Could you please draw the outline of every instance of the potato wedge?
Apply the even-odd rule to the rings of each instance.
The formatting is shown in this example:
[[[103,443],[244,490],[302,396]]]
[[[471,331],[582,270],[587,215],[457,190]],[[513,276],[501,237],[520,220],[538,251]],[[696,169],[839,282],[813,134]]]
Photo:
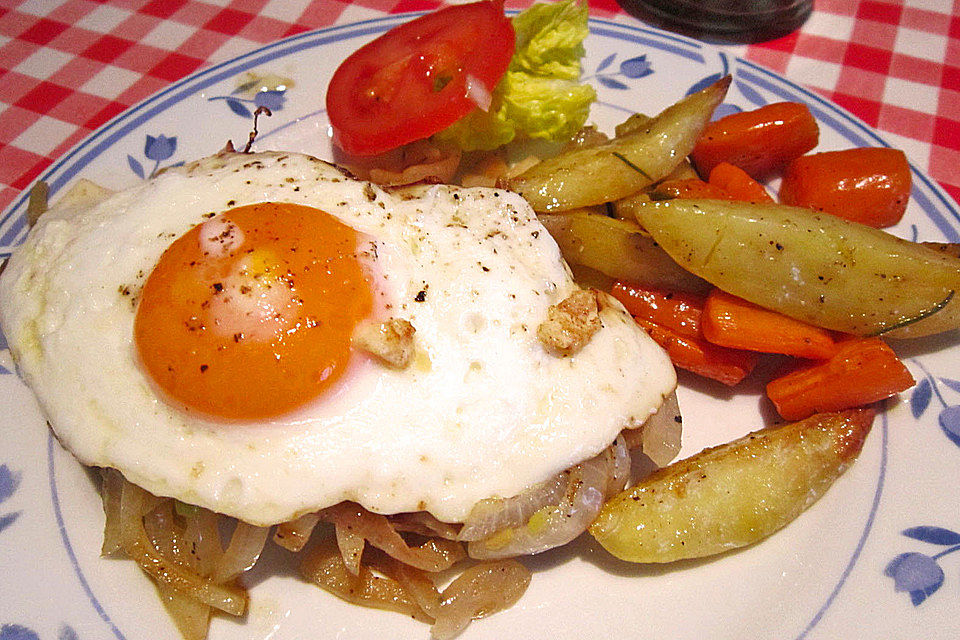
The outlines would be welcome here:
[[[960,258],[960,243],[922,242],[923,245],[942,253],[955,257]]]
[[[621,137],[632,132],[649,126],[654,120],[654,118],[642,113],[633,113],[625,121],[615,126],[615,137]]]
[[[637,128],[605,144],[573,150],[543,161],[521,174],[505,181],[504,186],[523,195],[537,212],[557,212],[604,203],[626,197],[665,177],[690,153],[704,127],[709,121],[715,107],[724,99],[731,78],[725,78],[667,108],[646,127]]]
[[[664,177],[663,181],[691,179],[702,177],[697,172],[688,158],[684,158],[671,173]]]
[[[871,427],[874,413],[871,409],[858,409],[838,413],[818,414],[800,422],[788,423],[757,431],[741,439],[706,450],[657,471],[606,503],[588,531],[613,555],[624,560],[641,563],[662,563],[708,556],[755,543],[785,526],[823,495],[856,458]]]
[[[960,327],[960,260],[950,254],[895,237],[883,231],[803,208],[712,200],[673,200],[636,205],[638,221],[678,264],[724,290],[762,306],[821,327],[859,335],[881,335],[894,338],[922,337]]]
[[[690,161],[685,159],[672,172],[659,182],[651,185],[639,192],[607,204],[613,216],[620,219],[636,221],[636,207],[641,203],[659,199],[653,197],[659,185],[672,181],[699,178]]]
[[[614,219],[601,214],[579,211],[575,213],[555,214],[542,214],[537,216],[557,242],[565,259],[570,263],[589,267],[614,279],[631,281],[643,285],[683,291],[704,292],[711,287],[707,282],[678,266],[674,260],[655,243],[652,238],[633,221]]]

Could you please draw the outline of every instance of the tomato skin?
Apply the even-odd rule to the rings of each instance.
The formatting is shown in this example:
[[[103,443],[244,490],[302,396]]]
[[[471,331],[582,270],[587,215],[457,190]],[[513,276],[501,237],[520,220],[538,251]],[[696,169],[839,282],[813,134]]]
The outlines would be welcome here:
[[[477,107],[471,96],[471,83],[479,83],[481,91],[491,92],[506,71],[515,49],[515,35],[511,24],[504,14],[502,2],[483,1],[470,4],[449,6],[397,26],[347,57],[334,74],[327,89],[326,104],[336,145],[348,153],[365,156],[379,154],[439,132]]]
[[[781,102],[768,105],[755,110],[735,113],[719,119],[707,126],[691,156],[700,175],[708,176],[714,167],[722,162],[727,162],[741,168],[754,179],[761,180],[791,161],[816,147],[819,137],[818,125],[807,107],[801,103]]]
[[[839,151],[824,152],[798,158],[789,164],[785,171],[779,194],[782,203],[810,208],[878,228],[891,226],[899,222],[905,213],[911,189],[911,177],[909,165],[902,151],[889,148],[856,148]]]

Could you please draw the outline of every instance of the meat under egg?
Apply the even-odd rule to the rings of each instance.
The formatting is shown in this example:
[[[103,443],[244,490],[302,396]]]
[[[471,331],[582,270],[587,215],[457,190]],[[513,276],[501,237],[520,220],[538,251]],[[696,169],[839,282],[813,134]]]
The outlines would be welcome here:
[[[130,189],[80,203],[64,203],[43,214],[0,278],[0,321],[20,371],[61,442],[84,464],[115,468],[144,489],[260,525],[277,523],[350,499],[379,514],[426,510],[443,521],[460,522],[481,499],[512,496],[605,449],[623,428],[640,426],[677,384],[673,369],[665,355],[614,301],[600,305],[601,328],[573,355],[558,355],[537,336],[549,310],[577,290],[555,243],[520,196],[501,190],[427,186],[415,194],[387,191],[350,177],[332,165],[300,154],[273,153],[219,155],[167,171]],[[357,336],[370,326],[404,343],[404,358],[398,361],[358,346]]]

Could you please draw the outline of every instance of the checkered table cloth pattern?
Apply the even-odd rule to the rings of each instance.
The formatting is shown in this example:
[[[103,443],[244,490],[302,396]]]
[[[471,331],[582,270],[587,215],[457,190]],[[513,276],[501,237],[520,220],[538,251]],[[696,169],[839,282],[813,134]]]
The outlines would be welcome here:
[[[129,0],[0,0],[0,209],[9,205],[51,162],[112,117],[183,76],[281,38],[313,29],[401,12],[431,9],[444,4],[433,0]],[[734,53],[764,65],[842,105],[881,132],[942,185],[956,200],[960,200],[960,0],[816,0],[813,14],[798,32],[772,41],[750,45],[724,45]],[[624,0],[590,0],[592,15],[626,21],[649,19]],[[507,8],[526,7],[532,0],[507,0]]]

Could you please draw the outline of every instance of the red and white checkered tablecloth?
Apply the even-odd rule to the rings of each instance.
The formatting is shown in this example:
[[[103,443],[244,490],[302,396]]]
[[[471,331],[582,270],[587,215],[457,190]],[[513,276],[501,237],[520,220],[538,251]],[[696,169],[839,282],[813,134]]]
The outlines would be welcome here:
[[[433,0],[133,0],[0,0],[0,208],[4,208],[56,158],[118,113],[185,75],[278,39],[305,31],[398,12],[432,9],[444,3]],[[764,65],[834,101],[880,131],[945,188],[956,200],[960,200],[960,0],[816,0],[812,15],[798,32],[772,41],[750,45],[725,45],[734,53]],[[630,0],[589,0],[592,15],[626,21],[650,19],[629,6]],[[507,8],[526,7],[532,0],[507,0]]]

